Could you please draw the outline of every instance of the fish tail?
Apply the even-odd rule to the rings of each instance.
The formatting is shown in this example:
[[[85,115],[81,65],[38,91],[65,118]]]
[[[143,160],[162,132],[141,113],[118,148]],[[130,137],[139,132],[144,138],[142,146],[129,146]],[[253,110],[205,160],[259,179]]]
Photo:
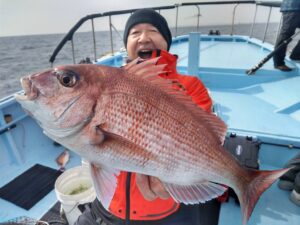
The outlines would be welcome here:
[[[248,175],[246,179],[240,179],[243,180],[240,184],[239,190],[237,191],[236,192],[238,196],[240,203],[243,216],[243,224],[245,225],[251,215],[255,205],[262,193],[273,184],[276,180],[277,179],[287,172],[290,168],[286,168],[286,169],[275,170],[273,171],[269,171],[247,170]]]

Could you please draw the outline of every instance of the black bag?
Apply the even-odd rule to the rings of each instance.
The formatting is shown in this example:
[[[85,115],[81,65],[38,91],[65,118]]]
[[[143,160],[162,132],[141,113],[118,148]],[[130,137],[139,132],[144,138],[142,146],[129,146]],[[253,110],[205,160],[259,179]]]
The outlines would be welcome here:
[[[259,169],[259,165],[258,156],[261,143],[258,139],[248,136],[243,136],[237,135],[234,133],[232,133],[228,136],[226,136],[224,144],[224,148],[230,152],[240,163],[243,166],[252,169]],[[239,204],[239,200],[234,192],[230,187],[229,190],[229,196],[230,196],[234,198],[236,203]]]
[[[240,163],[243,166],[253,169],[259,169],[259,164],[258,157],[260,146],[260,141],[252,137],[248,136],[239,136],[234,133],[231,133],[230,135],[225,138],[224,148],[230,152]]]

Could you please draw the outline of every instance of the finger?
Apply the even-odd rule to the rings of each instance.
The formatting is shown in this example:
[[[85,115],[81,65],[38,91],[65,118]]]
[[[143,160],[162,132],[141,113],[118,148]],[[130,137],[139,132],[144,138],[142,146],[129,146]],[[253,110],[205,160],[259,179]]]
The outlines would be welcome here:
[[[147,74],[149,76],[154,76],[162,73],[166,73],[162,70],[165,68],[166,64],[162,64],[160,65],[148,65],[139,70],[134,73],[134,74],[139,76],[145,74]]]
[[[127,64],[123,67],[126,71],[129,71],[131,68],[132,67],[137,64],[137,62],[141,60],[142,59],[138,57],[138,58],[135,59]]]
[[[170,195],[166,190],[163,184],[158,178],[154,177],[150,177],[150,187],[151,189],[156,195],[162,199],[167,199],[171,196]]]
[[[140,63],[135,65],[134,67],[132,66],[127,70],[129,74],[130,73],[135,74],[136,72],[137,71],[138,71],[143,68],[149,65],[156,65],[157,61],[158,61],[159,57],[151,59],[147,60],[144,60]]]
[[[149,176],[141,174],[136,174],[136,183],[139,189],[143,196],[146,200],[151,201],[155,200],[157,197],[157,196],[151,189],[149,183]]]

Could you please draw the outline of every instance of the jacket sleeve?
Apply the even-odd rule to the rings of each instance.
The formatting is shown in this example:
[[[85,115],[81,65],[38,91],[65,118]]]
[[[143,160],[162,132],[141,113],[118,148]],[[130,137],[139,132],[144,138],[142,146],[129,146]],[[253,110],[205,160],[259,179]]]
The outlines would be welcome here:
[[[212,100],[209,95],[208,91],[204,85],[197,77],[178,74],[177,79],[179,83],[183,85],[183,86],[186,90],[188,95],[192,97],[192,101],[195,103],[204,110],[208,112],[212,112]]]

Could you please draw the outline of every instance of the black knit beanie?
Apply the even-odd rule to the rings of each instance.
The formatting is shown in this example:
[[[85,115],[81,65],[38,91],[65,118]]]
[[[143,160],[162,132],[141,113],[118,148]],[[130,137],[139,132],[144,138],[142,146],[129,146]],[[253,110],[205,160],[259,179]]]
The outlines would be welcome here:
[[[141,23],[148,23],[152,25],[157,28],[166,41],[168,46],[169,51],[172,40],[172,36],[167,22],[163,16],[162,16],[154,10],[152,9],[141,9],[136,11],[131,15],[127,21],[124,32],[123,37],[124,44],[127,49],[127,41],[130,29],[134,26]]]

